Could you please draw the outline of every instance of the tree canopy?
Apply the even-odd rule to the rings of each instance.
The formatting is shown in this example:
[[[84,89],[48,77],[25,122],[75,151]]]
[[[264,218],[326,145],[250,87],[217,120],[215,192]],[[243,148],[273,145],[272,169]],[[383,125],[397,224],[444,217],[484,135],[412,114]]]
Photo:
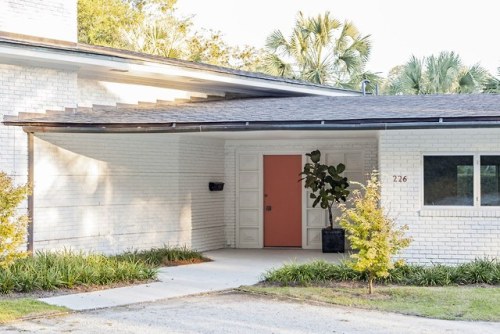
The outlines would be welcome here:
[[[412,56],[406,64],[397,66],[390,71],[384,90],[386,94],[408,94],[412,95],[425,94],[471,93],[478,93],[483,92],[486,82],[493,77],[483,68],[478,64],[470,66],[464,65],[459,55],[453,52],[443,51],[436,56],[432,55],[428,57],[419,58]]]
[[[281,30],[274,31],[267,39],[266,48],[269,53],[265,60],[264,69],[268,74],[304,80],[319,84],[324,84],[359,89],[361,81],[369,77],[374,81],[381,80],[376,74],[364,72],[369,57],[372,45],[369,35],[362,35],[354,24],[348,20],[343,22],[331,16],[329,12],[313,17],[306,17],[299,11],[292,33],[287,39]]]
[[[497,77],[490,75],[487,79],[484,88],[484,93],[500,93],[500,67],[498,67],[497,70]]]
[[[125,42],[122,35],[123,31],[131,28],[139,23],[141,18],[140,12],[135,10],[127,3],[120,0],[78,0],[78,12],[77,16],[78,20],[78,41],[83,43],[120,48],[125,47]]]
[[[199,62],[245,70],[259,71],[263,57],[263,52],[250,46],[240,47],[234,47],[229,45],[224,41],[220,32],[208,30],[193,31],[192,17],[181,17],[176,12],[176,6],[177,0],[78,0],[78,40],[84,43],[126,49],[150,54]]]
[[[479,65],[465,66],[457,53],[444,51],[438,54],[420,58],[413,56],[404,64],[393,67],[386,79],[365,69],[373,46],[369,35],[363,35],[351,21],[339,21],[328,12],[307,18],[299,11],[291,34],[287,38],[280,29],[273,32],[267,37],[265,50],[247,46],[233,46],[226,43],[221,32],[194,28],[192,17],[181,17],[176,10],[177,0],[78,0],[78,41],[84,43],[119,48],[161,56],[198,62],[308,81],[314,83],[359,90],[363,81],[368,81],[367,92],[374,92],[377,85],[382,87],[383,94],[436,94],[459,93],[500,93],[500,67],[495,77]]]

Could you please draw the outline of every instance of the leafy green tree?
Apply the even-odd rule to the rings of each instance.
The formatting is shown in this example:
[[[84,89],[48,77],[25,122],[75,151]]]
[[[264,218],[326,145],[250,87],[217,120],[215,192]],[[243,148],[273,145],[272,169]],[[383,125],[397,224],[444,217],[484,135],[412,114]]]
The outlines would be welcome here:
[[[236,47],[228,45],[224,40],[221,32],[209,30],[211,31],[203,31],[194,33],[187,41],[187,47],[184,53],[183,59],[236,69],[257,72],[262,71],[264,55],[262,51],[250,46]]]
[[[123,48],[125,44],[123,37],[123,31],[127,30],[137,24],[141,21],[141,14],[127,3],[120,0],[78,0],[78,41],[84,43],[95,45]]]
[[[3,172],[0,172],[0,267],[5,268],[11,264],[17,259],[26,257],[27,253],[19,248],[25,241],[27,229],[28,217],[17,213],[18,206],[25,200],[28,193],[28,186],[15,186],[12,178]]]
[[[243,70],[260,71],[262,67],[263,52],[247,45],[243,48],[230,46],[224,41],[221,33],[212,31],[194,31],[191,17],[181,17],[176,14],[176,0],[78,0],[79,41],[90,44],[121,48],[164,57],[175,58],[233,68]]]
[[[356,189],[353,193],[354,199],[352,208],[342,207],[342,215],[340,218],[340,226],[345,229],[352,248],[359,252],[351,255],[352,261],[348,263],[350,267],[357,271],[366,273],[368,278],[368,285],[369,293],[373,294],[373,283],[376,278],[387,277],[390,269],[395,268],[391,258],[402,249],[408,246],[411,240],[403,235],[408,228],[407,226],[397,227],[394,221],[386,215],[383,209],[380,205],[380,185],[376,173],[372,173],[371,178],[363,189],[364,194]]]
[[[189,19],[178,19],[170,13],[166,13],[161,16],[150,16],[146,17],[139,23],[132,27],[127,31],[121,32],[125,40],[125,47],[134,51],[166,57],[173,58],[183,58],[183,50],[189,29],[192,24]]]
[[[167,12],[171,10],[176,6],[177,0],[122,0],[141,12],[150,11],[156,11]]]
[[[481,92],[489,75],[486,70],[477,64],[469,67],[464,65],[459,55],[453,52],[449,52],[443,51],[437,56],[432,55],[428,57],[424,57],[420,59],[414,56],[404,65],[397,66],[391,70],[384,88],[384,92],[391,95],[397,95],[402,94],[409,95],[432,94],[465,93],[477,93]]]
[[[329,12],[313,17],[306,17],[299,11],[291,37],[286,38],[280,30],[274,31],[267,39],[266,48],[269,52],[264,68],[267,73],[280,76],[300,79],[319,84],[325,84],[351,88],[359,88],[360,80],[360,74],[364,72],[370,54],[371,46],[370,35],[363,36],[352,22],[346,21],[342,23],[338,19],[331,17]]]

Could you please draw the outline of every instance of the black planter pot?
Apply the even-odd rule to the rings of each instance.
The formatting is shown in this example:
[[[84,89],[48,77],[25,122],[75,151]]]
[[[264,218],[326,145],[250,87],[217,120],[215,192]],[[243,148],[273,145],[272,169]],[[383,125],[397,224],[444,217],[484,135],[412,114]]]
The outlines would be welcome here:
[[[322,231],[322,249],[323,253],[344,253],[345,249],[344,250],[345,240],[345,231],[340,228],[329,229],[331,228],[323,228]]]

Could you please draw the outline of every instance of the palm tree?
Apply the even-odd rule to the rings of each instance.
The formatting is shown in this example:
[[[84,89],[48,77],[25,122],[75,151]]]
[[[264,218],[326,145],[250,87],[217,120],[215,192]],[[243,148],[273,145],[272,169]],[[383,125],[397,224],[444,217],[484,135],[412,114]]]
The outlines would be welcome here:
[[[481,92],[488,76],[487,71],[477,64],[470,67],[464,66],[458,54],[444,51],[437,56],[424,57],[420,59],[414,56],[404,65],[393,68],[389,75],[384,89],[387,94],[410,94],[414,95],[425,94],[471,93],[476,93]]]
[[[275,31],[267,38],[266,48],[269,52],[264,65],[264,71],[269,74],[274,75],[305,80],[315,83],[342,86],[359,86],[360,81],[355,83],[351,81],[363,72],[371,50],[370,35],[362,36],[353,23],[347,21],[343,23],[336,19],[331,17],[329,12],[313,17],[306,17],[299,11],[291,37],[287,39],[279,29]]]
[[[485,93],[500,93],[500,67],[498,67],[497,70],[497,78],[492,75],[490,75],[486,81],[483,91]]]

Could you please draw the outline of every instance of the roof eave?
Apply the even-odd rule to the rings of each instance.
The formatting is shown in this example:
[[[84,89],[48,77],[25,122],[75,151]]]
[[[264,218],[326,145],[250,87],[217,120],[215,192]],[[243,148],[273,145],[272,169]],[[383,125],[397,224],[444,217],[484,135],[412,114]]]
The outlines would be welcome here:
[[[394,122],[387,120],[386,122],[346,123],[328,123],[323,121],[265,122],[236,122],[214,123],[167,123],[145,124],[138,123],[134,124],[113,123],[105,124],[81,124],[59,123],[13,122],[4,122],[5,125],[16,126],[22,127],[25,132],[32,133],[50,132],[67,133],[147,133],[206,132],[224,132],[289,130],[287,131],[303,130],[326,131],[361,130],[394,130],[417,129],[442,129],[465,128],[500,128],[500,121],[468,121],[444,122],[437,120],[402,122]]]
[[[110,78],[114,76],[118,79],[123,78],[153,78],[173,82],[180,78],[195,79],[204,82],[212,82],[242,89],[262,95],[262,91],[267,92],[273,92],[277,95],[289,96],[312,95],[332,96],[347,95],[361,96],[361,92],[357,91],[292,81],[270,76],[259,76],[248,72],[240,71],[234,74],[231,70],[209,65],[202,65],[203,68],[195,67],[200,64],[166,59],[163,63],[160,58],[138,53],[127,52],[116,49],[77,44],[76,46],[62,45],[48,45],[12,40],[0,37],[0,63],[5,63],[17,65],[28,64],[32,66],[38,66],[59,69],[65,69],[77,71],[83,75],[90,72],[94,77]]]

